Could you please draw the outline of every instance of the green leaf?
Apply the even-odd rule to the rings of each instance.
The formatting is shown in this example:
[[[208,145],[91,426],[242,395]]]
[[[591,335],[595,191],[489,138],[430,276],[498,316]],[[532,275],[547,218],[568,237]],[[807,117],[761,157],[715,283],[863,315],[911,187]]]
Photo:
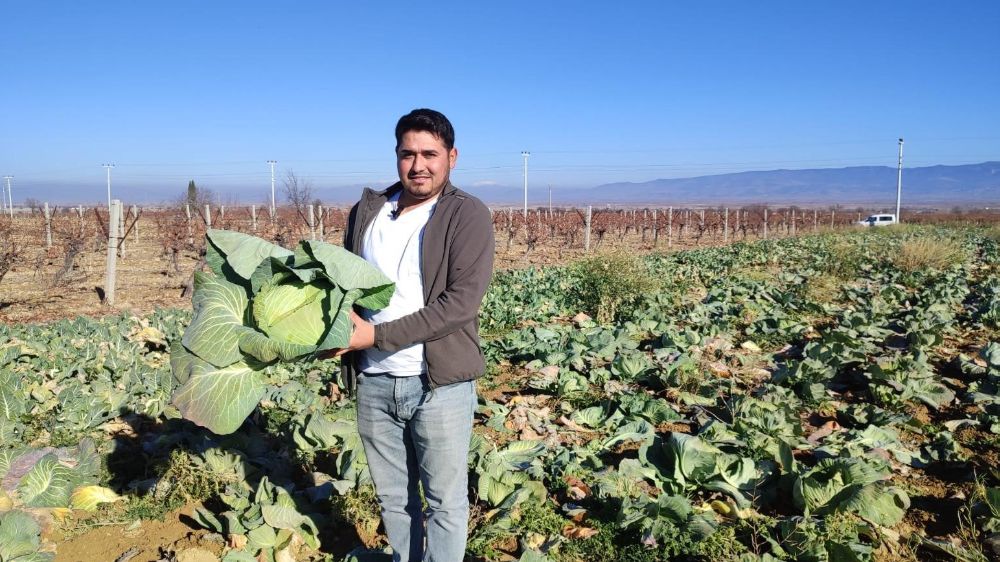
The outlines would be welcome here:
[[[262,239],[242,233],[231,231],[212,229],[206,233],[207,239],[219,252],[227,265],[238,275],[243,279],[248,280],[261,262],[271,257],[279,258],[287,258],[292,256],[292,252]],[[212,260],[206,259],[214,272],[219,275],[223,275],[222,265]]]
[[[604,449],[608,448],[620,442],[631,441],[645,443],[652,440],[654,433],[654,429],[650,423],[643,419],[631,421],[620,426],[616,429],[614,434],[605,440],[600,446]]]
[[[793,499],[799,508],[821,515],[838,511],[854,512],[878,524],[893,525],[901,520],[909,504],[909,497],[899,489],[886,487],[883,481],[887,476],[885,472],[867,464],[863,459],[853,458],[822,459],[815,467],[799,476],[793,484]]]
[[[20,456],[22,451],[20,449],[8,448],[0,449],[0,479],[3,479],[16,459]]]
[[[172,402],[180,411],[183,417],[220,435],[230,434],[240,427],[259,402],[265,391],[262,373],[252,369],[245,363],[238,363],[219,369],[201,363],[196,365],[189,379],[175,391]]]
[[[274,548],[278,542],[278,537],[275,529],[265,524],[250,530],[247,534],[249,542],[248,546],[251,546],[253,550],[257,551],[266,548]]]
[[[20,388],[19,381],[11,372],[5,375],[0,375],[0,418],[13,420],[25,413],[25,400]]]
[[[29,472],[22,477],[17,488],[18,493],[23,503],[30,507],[68,507],[73,486],[73,471],[59,462],[54,453],[49,453],[39,459]]]
[[[514,491],[514,486],[505,484],[498,478],[485,474],[479,474],[477,494],[480,498],[485,500],[492,506],[499,506],[509,494]]]
[[[361,293],[361,289],[353,289],[346,293],[332,292],[331,297],[330,309],[331,327],[318,347],[319,350],[340,349],[348,346],[354,323],[350,319],[350,314],[355,301]]]
[[[230,551],[222,558],[221,562],[259,562],[258,558],[244,551]]]
[[[29,515],[23,511],[15,510],[0,514],[0,561],[20,562],[25,561],[38,562],[50,560],[55,556],[51,554],[38,552],[41,530],[37,522]]]
[[[264,285],[253,300],[253,314],[257,327],[270,337],[284,342],[313,347],[318,344],[326,329],[324,318],[324,299],[330,288],[316,283],[308,284],[297,281],[278,280],[277,282]]]
[[[331,281],[346,292],[355,289],[362,290],[355,303],[359,306],[373,310],[378,310],[387,306],[394,292],[394,284],[383,274],[360,257],[338,246],[318,241],[302,241],[301,246],[309,255],[322,265],[324,271]]]
[[[518,560],[518,562],[553,562],[552,559],[538,551],[533,549],[525,549],[521,556]]]
[[[593,406],[573,412],[570,417],[571,421],[587,427],[596,428],[603,424],[606,418],[603,406]]]
[[[310,415],[304,428],[297,432],[294,437],[298,437],[301,441],[299,447],[306,450],[321,449],[329,449],[344,441],[353,437],[357,431],[356,423],[350,420],[342,419],[332,419],[320,413]]]
[[[986,488],[985,502],[994,518],[1000,518],[1000,488]],[[2,466],[0,466],[0,476],[2,476]]]
[[[716,458],[723,453],[717,448],[705,442],[697,437],[675,432],[670,435],[666,445],[667,449],[672,455],[673,477],[683,483],[690,481],[699,482],[708,478],[716,471]]]
[[[992,369],[996,370],[1000,369],[1000,345],[996,342],[991,342],[982,348],[980,355]]]
[[[180,339],[176,339],[171,343],[170,350],[170,364],[173,377],[178,384],[183,384],[188,380],[195,369],[197,364],[203,362],[185,348]]]
[[[883,526],[891,527],[902,521],[910,504],[910,499],[904,491],[895,487],[886,487],[881,484],[873,484],[862,488],[859,492],[843,499],[838,509],[854,512],[866,519]]]
[[[243,288],[216,277],[197,271],[194,276],[193,316],[191,323],[185,331],[182,342],[184,347],[199,358],[218,367],[225,367],[243,359],[239,344],[244,333],[251,329],[245,326],[244,322],[249,302]]]
[[[295,530],[302,524],[305,517],[297,511],[293,505],[279,505],[266,505],[261,507],[261,511],[266,524],[277,529],[286,529]]]
[[[689,500],[682,496],[677,496],[665,494],[661,494],[656,501],[657,516],[661,517],[665,517],[677,523],[686,523],[692,512]]]
[[[527,468],[531,461],[545,451],[545,446],[543,442],[535,440],[521,440],[512,442],[499,451],[499,455],[507,470],[523,470]]]
[[[219,533],[223,533],[227,532],[221,521],[211,512],[202,507],[196,507],[191,517],[203,527],[209,530]]]

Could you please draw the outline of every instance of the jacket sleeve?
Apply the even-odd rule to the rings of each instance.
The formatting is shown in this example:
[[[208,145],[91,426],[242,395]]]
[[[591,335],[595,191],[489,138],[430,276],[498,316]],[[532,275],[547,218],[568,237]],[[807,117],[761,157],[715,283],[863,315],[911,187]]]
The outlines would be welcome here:
[[[349,212],[345,227],[343,242],[343,247],[349,251],[354,252],[356,243],[353,239],[353,232],[361,202],[358,202],[353,206]]]
[[[458,223],[453,233],[448,258],[447,282],[445,289],[436,299],[417,311],[392,321],[375,325],[375,348],[391,352],[418,342],[431,341],[448,335],[475,320],[492,276],[495,247],[492,219],[489,210],[480,203],[467,200],[457,217]]]

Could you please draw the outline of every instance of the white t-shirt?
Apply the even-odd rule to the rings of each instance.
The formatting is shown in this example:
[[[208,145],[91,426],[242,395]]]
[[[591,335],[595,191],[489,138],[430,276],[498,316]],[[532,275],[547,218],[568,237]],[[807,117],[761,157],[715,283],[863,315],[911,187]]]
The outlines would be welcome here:
[[[363,310],[363,317],[375,325],[405,316],[425,307],[421,271],[421,247],[424,228],[436,205],[436,200],[410,209],[396,218],[392,218],[392,213],[397,209],[399,193],[387,201],[363,236],[360,255],[395,283],[395,290],[387,307],[377,312]],[[390,353],[370,347],[363,352],[360,362],[361,371],[368,373],[389,373],[396,376],[415,376],[427,371],[423,343],[417,343]]]

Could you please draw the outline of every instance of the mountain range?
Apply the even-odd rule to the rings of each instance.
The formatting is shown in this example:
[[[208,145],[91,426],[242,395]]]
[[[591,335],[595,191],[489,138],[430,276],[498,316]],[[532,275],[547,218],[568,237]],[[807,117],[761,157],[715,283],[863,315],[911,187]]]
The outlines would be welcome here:
[[[897,169],[889,166],[861,166],[838,168],[757,171],[634,182],[609,183],[593,187],[557,187],[552,191],[553,205],[561,205],[738,205],[757,204],[838,205],[889,208],[895,206]],[[989,161],[977,164],[928,166],[902,169],[903,206],[951,207],[956,206],[1000,206],[1000,161]],[[27,195],[36,200],[58,205],[99,203],[104,200],[104,185],[47,181],[20,182],[14,189],[15,203]],[[183,196],[186,182],[181,185],[160,182],[141,185],[116,184],[115,196],[133,204],[154,204],[178,200]],[[522,185],[466,185],[457,177],[456,183],[492,206],[521,206],[523,199]],[[267,204],[264,189],[209,185],[221,202],[228,205]],[[328,204],[346,205],[358,200],[363,185],[324,186],[313,182],[313,196]],[[532,207],[548,203],[548,188],[529,182],[529,203]]]
[[[754,171],[685,178],[659,179],[639,183],[629,182],[611,183],[589,188],[572,189],[564,188],[554,192],[553,197],[560,204],[625,205],[650,204],[661,205],[783,203],[808,204],[877,205],[894,206],[896,197],[897,169],[889,166],[860,166],[842,168]],[[904,168],[902,176],[902,198],[905,205],[955,206],[1000,204],[1000,160],[976,164]],[[518,204],[523,196],[520,188],[491,187],[468,189],[484,200],[496,204]],[[534,194],[529,193],[529,202],[540,203],[537,187]]]

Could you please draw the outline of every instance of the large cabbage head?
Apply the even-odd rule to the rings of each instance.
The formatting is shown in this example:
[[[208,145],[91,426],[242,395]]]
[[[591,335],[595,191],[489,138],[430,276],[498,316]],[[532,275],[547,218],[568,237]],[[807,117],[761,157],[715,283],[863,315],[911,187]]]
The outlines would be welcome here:
[[[320,343],[329,325],[329,294],[335,287],[322,280],[307,283],[290,274],[278,274],[253,297],[253,317],[257,328],[263,332],[270,338],[284,342],[306,346],[314,346]]]
[[[258,403],[265,390],[263,370],[278,361],[294,361],[314,357],[317,352],[346,347],[353,327],[348,314],[355,305],[377,311],[387,305],[395,289],[392,282],[367,262],[340,247],[316,241],[304,241],[292,252],[259,238],[236,232],[210,230],[207,234],[206,261],[211,271],[195,273],[192,320],[181,340],[171,347],[171,364],[178,386],[172,400],[184,417],[221,434],[234,432]]]

